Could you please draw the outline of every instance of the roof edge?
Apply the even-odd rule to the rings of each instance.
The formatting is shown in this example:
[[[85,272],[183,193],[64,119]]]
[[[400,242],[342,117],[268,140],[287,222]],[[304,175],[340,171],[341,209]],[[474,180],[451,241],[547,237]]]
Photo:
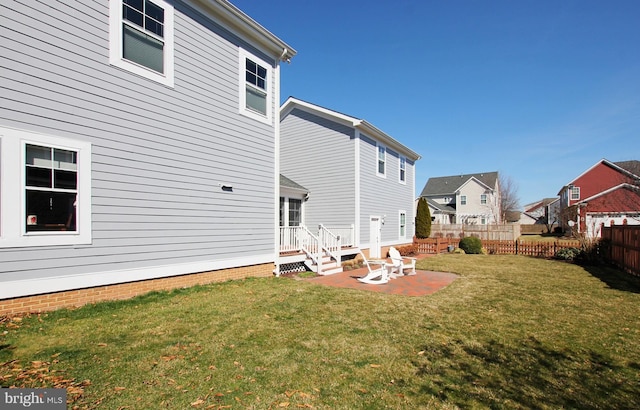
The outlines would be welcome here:
[[[280,61],[289,62],[297,54],[296,50],[261,25],[256,21],[227,0],[187,0],[187,3],[199,6],[203,10],[221,20],[229,27],[261,45],[268,50]]]

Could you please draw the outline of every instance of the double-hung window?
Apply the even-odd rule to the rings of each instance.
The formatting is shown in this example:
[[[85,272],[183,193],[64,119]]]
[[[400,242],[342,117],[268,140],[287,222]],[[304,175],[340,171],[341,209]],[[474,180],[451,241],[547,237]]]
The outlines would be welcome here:
[[[272,70],[271,66],[264,61],[242,49],[239,49],[240,61],[239,60],[240,83],[240,113],[266,123],[270,124],[271,120],[271,102],[272,98],[271,85],[271,74]]]
[[[399,181],[402,183],[406,183],[406,158],[401,156],[400,159],[399,177]]]
[[[461,195],[460,200],[460,204],[462,205],[466,205],[467,201],[467,199],[466,195]]]
[[[289,226],[300,226],[302,221],[301,218],[301,210],[302,202],[300,199],[296,199],[290,198],[289,201]]]
[[[382,177],[386,176],[386,149],[383,145],[378,145],[377,148],[377,175]]]
[[[0,247],[66,245],[91,244],[91,145],[87,142],[0,127]]]
[[[485,194],[481,194],[480,198],[480,202],[482,205],[486,205],[487,203],[487,195]]]
[[[174,49],[173,40],[173,6],[163,0],[110,0],[110,62],[114,65],[142,76],[172,87],[174,83],[173,64]]]
[[[576,186],[570,188],[570,199],[573,200],[579,200],[580,198],[580,187],[574,187]]]

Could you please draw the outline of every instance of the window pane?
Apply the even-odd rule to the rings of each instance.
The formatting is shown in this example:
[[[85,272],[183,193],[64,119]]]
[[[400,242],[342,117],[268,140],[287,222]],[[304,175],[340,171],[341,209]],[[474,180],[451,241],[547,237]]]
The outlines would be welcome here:
[[[75,151],[71,151],[58,149],[54,149],[54,160],[53,167],[58,169],[73,170],[73,171],[77,170],[77,154]]]
[[[258,78],[257,83],[256,85],[262,89],[265,90],[266,88],[265,84],[265,80],[261,78]]]
[[[284,204],[285,202],[283,197],[280,197],[280,211],[279,209],[280,217],[280,221],[279,226],[284,226]]]
[[[52,170],[43,168],[32,167],[26,166],[26,185],[34,187],[41,187],[52,188]]]
[[[257,79],[256,75],[248,71],[247,70],[246,77],[246,81],[251,84],[256,85],[257,83]]]
[[[160,7],[153,3],[147,0],[146,2],[145,0],[145,14],[160,23],[164,23],[164,10]]]
[[[164,43],[126,25],[123,25],[123,57],[128,60],[132,61],[163,74],[163,49]]]
[[[255,74],[257,73],[257,64],[254,62],[248,59],[246,61],[246,69],[247,71],[252,73]]]
[[[136,10],[143,12],[143,0],[124,0],[123,3]]]
[[[124,19],[138,26],[143,27],[143,22],[144,16],[142,12],[133,9],[125,5],[123,5],[123,19]]]
[[[252,87],[248,86],[246,88],[246,107],[254,110],[266,115],[266,94],[260,92]]]
[[[73,189],[73,190],[77,189],[77,176],[76,172],[71,171],[55,170],[54,173],[55,182],[54,184],[54,188],[67,189]]]
[[[260,78],[265,79],[266,77],[267,69],[263,67],[258,65],[257,68],[257,74]]]
[[[159,37],[163,37],[163,25],[155,20],[148,17],[146,17],[145,20],[145,28],[149,31],[159,36]]]
[[[26,193],[26,209],[27,213],[26,228],[26,232],[45,231],[76,231],[76,193],[70,193],[48,192],[27,190]]]
[[[26,145],[26,164],[31,165],[42,167],[50,168],[52,167],[51,160],[51,148],[32,145]]]

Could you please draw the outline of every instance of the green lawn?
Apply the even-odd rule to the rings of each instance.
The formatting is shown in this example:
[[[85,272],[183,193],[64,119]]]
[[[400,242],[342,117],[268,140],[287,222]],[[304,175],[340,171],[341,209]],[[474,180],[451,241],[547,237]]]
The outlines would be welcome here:
[[[136,409],[299,408],[349,409],[360,408],[436,408],[555,409],[559,408],[620,409],[636,407],[640,393],[640,287],[636,279],[606,268],[585,268],[561,262],[513,256],[447,254],[419,261],[419,268],[460,273],[460,278],[447,288],[427,297],[413,298],[332,288],[287,278],[254,279],[228,282],[167,293],[156,293],[128,301],[99,304],[72,311],[60,311],[0,323],[0,386],[68,386],[73,408]]]

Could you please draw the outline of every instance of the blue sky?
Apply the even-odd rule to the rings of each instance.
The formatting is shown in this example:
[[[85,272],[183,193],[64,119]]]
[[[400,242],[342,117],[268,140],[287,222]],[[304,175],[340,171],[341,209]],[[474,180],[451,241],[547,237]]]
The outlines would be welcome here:
[[[556,195],[560,188],[603,158],[613,161],[640,160],[640,0],[532,0],[528,1],[406,0],[382,1],[368,0],[268,0],[231,0],[235,5],[299,52],[289,65],[281,65],[281,93],[283,102],[289,95],[368,121],[423,156],[416,166],[416,193],[420,192],[429,177],[495,171],[510,177],[517,186],[521,205]]]

